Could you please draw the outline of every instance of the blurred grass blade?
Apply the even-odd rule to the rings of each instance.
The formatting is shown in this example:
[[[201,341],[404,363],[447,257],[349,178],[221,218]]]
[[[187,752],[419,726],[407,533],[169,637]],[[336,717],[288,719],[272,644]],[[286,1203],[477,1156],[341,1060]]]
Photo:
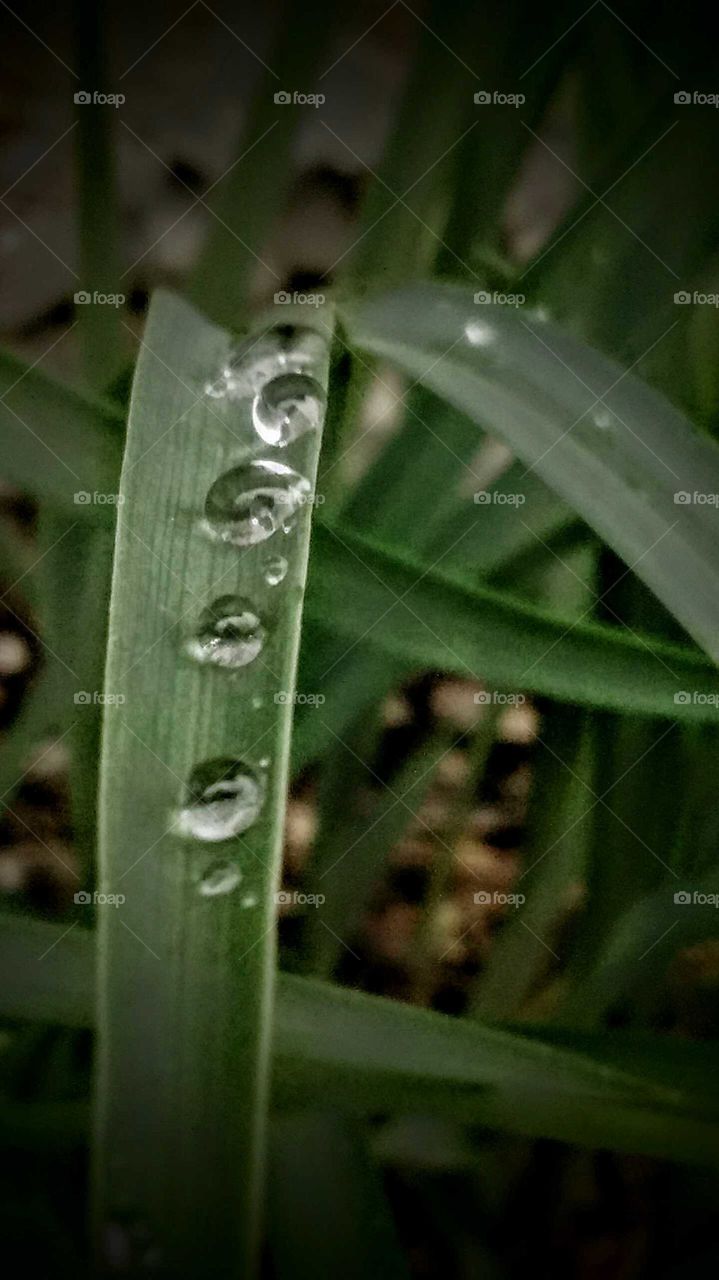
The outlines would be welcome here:
[[[4,479],[32,495],[69,510],[77,517],[82,515],[113,522],[116,508],[106,499],[117,492],[121,456],[122,416],[117,410],[103,401],[86,398],[5,352],[0,352],[0,462]],[[97,492],[106,500],[92,504],[90,500]]]
[[[375,1166],[363,1141],[360,1128],[341,1117],[313,1111],[279,1116],[272,1125],[269,1184],[269,1209],[272,1253],[278,1280],[314,1280],[318,1277],[341,1277],[345,1280],[401,1280],[409,1275],[382,1185],[380,1170]]]
[[[161,293],[153,302],[135,380],[121,487],[122,499],[112,590],[100,809],[100,891],[125,897],[119,908],[100,907],[94,1211],[99,1242],[109,1223],[140,1219],[173,1274],[203,1277],[211,1270],[250,1276],[256,1256],[273,995],[275,891],[278,887],[294,678],[309,535],[310,503],[299,503],[295,529],[261,542],[253,480],[235,479],[216,519],[233,520],[237,502],[247,501],[254,546],[211,537],[203,520],[208,491],[223,474],[259,455],[251,414],[252,394],[225,401],[204,394],[227,360],[228,338],[179,299]],[[228,667],[191,658],[187,642],[205,633],[204,611],[229,599],[230,613],[257,612],[260,647]],[[288,446],[283,456],[313,488],[320,432],[312,429]],[[288,562],[282,586],[270,587],[266,577],[267,556],[282,551]],[[326,384],[326,343],[320,341],[314,372]]]
[[[417,667],[434,668],[486,681],[509,690],[529,689],[562,700],[616,710],[715,723],[719,712],[715,699],[716,678],[713,666],[700,652],[633,635],[602,624],[559,620],[556,616],[507,594],[482,586],[470,588],[448,579],[436,567],[413,563],[342,528],[337,530],[316,520],[306,611],[312,620],[330,620],[336,631],[347,638],[346,652],[365,638]],[[700,698],[683,697],[675,704],[675,691],[696,690]],[[345,609],[343,601],[350,582],[352,586],[352,610]]]
[[[716,1164],[719,1132],[716,1098],[717,1043],[694,1044],[689,1041],[621,1033],[613,1037],[542,1027],[500,1029],[419,1009],[312,980],[279,974],[273,1046],[275,1101],[292,1108],[318,1106],[368,1117],[392,1111],[448,1116],[455,1121],[608,1149],[642,1152],[672,1159]],[[85,930],[4,916],[0,921],[0,962],[5,979],[0,994],[0,1015],[80,1026],[91,1025],[94,1014],[93,936]]]
[[[81,101],[76,107],[81,291],[90,294],[119,295],[119,223],[116,185],[114,137],[115,113],[99,103]],[[85,376],[89,384],[99,390],[108,388],[125,361],[121,312],[118,306],[90,301],[78,306],[77,312],[83,348]],[[110,87],[107,60],[109,40],[107,0],[74,0],[78,83],[91,93],[108,93]]]
[[[285,284],[267,259],[269,238],[282,214],[295,176],[295,141],[307,108],[287,100],[296,92],[307,95],[322,91],[321,74],[330,62],[329,43],[339,14],[336,6],[327,0],[309,0],[299,9],[286,3],[280,6],[277,45],[269,51],[266,73],[261,80],[238,156],[219,179],[208,203],[215,216],[210,221],[208,237],[191,281],[191,297],[214,321],[238,329],[254,277],[260,270],[278,290]]]
[[[470,288],[421,284],[369,299],[347,309],[346,322],[352,339],[360,348],[392,361],[498,435],[607,541],[716,661],[719,657],[719,556],[717,552],[715,495],[719,494],[719,450],[665,400],[630,373],[593,350],[535,317],[510,314],[510,307],[492,304],[474,305]]]

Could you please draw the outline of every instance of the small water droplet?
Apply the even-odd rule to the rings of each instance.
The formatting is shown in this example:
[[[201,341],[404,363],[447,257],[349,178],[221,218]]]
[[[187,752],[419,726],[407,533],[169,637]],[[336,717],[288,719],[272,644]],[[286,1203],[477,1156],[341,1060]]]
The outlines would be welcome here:
[[[609,411],[605,409],[598,409],[592,416],[592,420],[595,426],[603,430],[611,428],[614,422],[614,415]]]
[[[267,460],[258,460],[232,469],[221,476],[210,488],[205,505],[206,528],[213,536],[238,546],[253,545],[269,537],[294,515],[312,488],[307,479],[283,464]]]
[[[283,447],[308,430],[316,429],[320,426],[326,397],[322,387],[314,378],[302,373],[284,373],[268,381],[256,395],[252,405],[253,423],[257,433],[267,445]]]
[[[279,556],[266,560],[264,568],[264,579],[268,586],[275,586],[280,584],[284,579],[286,575],[288,566],[288,560],[284,557]]]
[[[248,600],[238,596],[228,595],[219,598],[201,614],[196,634],[187,641],[186,650],[192,657],[201,662],[227,668],[236,668],[248,665],[258,656],[262,649],[266,632]]]
[[[242,882],[242,874],[240,870],[235,864],[228,862],[221,862],[213,865],[202,878],[198,885],[199,893],[204,897],[222,896],[233,891]]]
[[[477,347],[486,347],[492,344],[495,340],[495,331],[486,322],[472,321],[465,325],[464,333],[470,345]]]
[[[241,900],[241,906],[246,909],[255,907],[257,905],[258,899],[255,894],[246,894]]]
[[[206,841],[215,842],[229,839],[247,830],[256,820],[263,803],[263,789],[255,773],[243,762],[226,758],[211,759],[196,767],[191,776],[184,805],[178,812],[176,818],[176,829],[180,835]]]
[[[251,701],[252,708],[255,710],[259,710],[263,705],[263,699],[260,695],[255,695]]]
[[[265,769],[269,767],[270,761],[270,756],[264,756],[259,762],[259,767]]]

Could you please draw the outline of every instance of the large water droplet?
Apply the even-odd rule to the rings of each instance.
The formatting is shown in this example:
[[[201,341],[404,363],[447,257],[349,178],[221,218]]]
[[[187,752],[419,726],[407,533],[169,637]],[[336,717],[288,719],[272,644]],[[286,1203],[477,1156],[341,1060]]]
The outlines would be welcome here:
[[[187,641],[186,648],[189,655],[201,662],[227,668],[236,668],[248,665],[258,656],[262,649],[266,632],[248,600],[238,596],[228,595],[219,598],[202,613],[196,634]]]
[[[317,429],[320,425],[326,397],[322,387],[314,378],[302,373],[284,373],[268,381],[254,398],[252,410],[254,427],[263,442],[273,446],[285,446],[308,430]]]
[[[268,586],[275,586],[280,584],[284,579],[286,575],[288,567],[288,563],[286,557],[278,556],[267,560],[264,567],[264,579]]]
[[[244,762],[219,757],[203,763],[194,770],[191,776],[184,805],[177,814],[176,829],[182,835],[206,841],[215,842],[229,839],[247,830],[256,820],[263,804],[263,789],[256,774]]]
[[[262,460],[239,466],[225,473],[212,486],[207,496],[205,507],[206,527],[215,537],[239,546],[247,546],[263,541],[289,522],[311,490],[308,480],[288,467],[274,461]]]
[[[206,873],[199,882],[198,889],[201,896],[206,897],[222,896],[233,891],[242,882],[242,873],[237,865],[229,862],[215,863]]]
[[[475,321],[471,321],[465,325],[464,333],[470,345],[477,347],[486,347],[492,344],[495,340],[495,332],[490,325],[485,322]]]

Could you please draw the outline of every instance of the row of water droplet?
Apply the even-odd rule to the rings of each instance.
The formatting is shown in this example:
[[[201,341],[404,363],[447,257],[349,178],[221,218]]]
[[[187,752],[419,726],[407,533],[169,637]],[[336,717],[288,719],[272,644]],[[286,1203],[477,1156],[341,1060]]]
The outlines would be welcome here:
[[[310,371],[321,362],[325,348],[321,337],[311,329],[280,325],[258,339],[242,342],[230,354],[218,378],[205,386],[206,396],[232,403],[251,398],[253,438],[262,455],[225,471],[210,487],[204,506],[203,532],[213,540],[243,548],[263,543],[281,530],[290,534],[299,508],[312,497],[310,480],[271,454],[320,426],[325,406],[325,391]],[[264,801],[266,758],[257,770],[240,760],[219,757],[197,765],[190,778],[184,803],[175,816],[174,830],[180,835],[211,844],[228,840],[248,830],[259,816]],[[246,597],[224,594],[203,611],[195,631],[186,644],[187,655],[199,662],[232,672],[255,661],[262,651],[268,631],[258,609]],[[205,871],[197,887],[201,896],[211,898],[232,892],[243,882],[242,872],[235,862],[220,861]],[[269,588],[281,584],[287,572],[287,558],[275,554],[264,560],[262,578]],[[250,908],[257,904],[256,894],[246,893],[241,904]]]

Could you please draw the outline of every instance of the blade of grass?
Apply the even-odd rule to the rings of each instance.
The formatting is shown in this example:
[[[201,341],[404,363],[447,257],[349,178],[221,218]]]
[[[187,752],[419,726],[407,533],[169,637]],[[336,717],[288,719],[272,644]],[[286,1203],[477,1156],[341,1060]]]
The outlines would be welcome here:
[[[238,548],[209,536],[202,523],[209,488],[229,469],[258,454],[258,439],[251,424],[251,396],[224,402],[202,395],[206,381],[217,377],[227,355],[227,336],[173,296],[162,294],[154,300],[136,373],[121,486],[122,503],[111,600],[106,696],[117,701],[106,708],[101,783],[100,890],[126,897],[120,908],[100,910],[94,1197],[98,1250],[108,1223],[139,1217],[174,1275],[206,1277],[208,1267],[236,1276],[253,1274],[258,1238],[275,954],[274,894],[278,886],[294,675],[309,535],[310,504],[300,505],[295,531],[276,534],[270,548],[287,556],[288,572],[280,588],[267,586],[267,545]],[[234,671],[198,662],[184,651],[206,607],[234,592],[248,600],[264,622],[265,646],[252,664]],[[195,791],[218,781],[194,776],[207,761],[224,777],[249,769],[250,811],[255,803],[260,815],[207,833]],[[285,451],[313,487],[320,433],[312,430]],[[315,370],[326,384],[326,361]],[[229,509],[243,494],[240,480]]]
[[[578,1034],[548,1028],[496,1029],[299,977],[280,974],[274,1036],[276,1100],[284,1106],[324,1106],[367,1117],[394,1111],[446,1115],[454,1120],[610,1149],[636,1151],[681,1160],[716,1163],[717,1129],[715,1086],[717,1046],[655,1036]],[[0,1011],[4,1016],[90,1026],[95,1012],[92,934],[84,930],[6,916],[0,922],[0,959],[5,980],[0,991]]]
[[[401,1280],[409,1274],[384,1192],[380,1172],[367,1151],[359,1126],[339,1116],[305,1111],[280,1117],[273,1124],[270,1160],[269,1205],[272,1253],[278,1280],[314,1280],[318,1276],[341,1276],[348,1280]]]
[[[2,435],[0,466],[3,478],[29,493],[81,516],[114,521],[115,509],[106,497],[116,493],[120,467],[123,416],[114,408],[104,401],[88,399],[5,352],[0,352],[0,424]],[[88,499],[99,492],[106,501],[93,505]]]
[[[316,520],[313,536],[313,555],[306,610],[310,619],[331,620],[334,629],[352,643],[367,639],[417,667],[451,671],[513,690],[529,689],[562,700],[616,710],[713,723],[717,717],[715,668],[700,652],[625,633],[604,624],[558,620],[555,615],[485,586],[469,588],[450,580],[432,566],[414,564],[344,529],[337,530]],[[673,701],[679,686],[697,692],[697,696]],[[339,606],[351,581],[353,610]]]
[[[548,482],[640,576],[694,638],[716,660],[719,656],[719,565],[712,495],[719,493],[719,451],[662,397],[607,358],[541,321],[506,314],[510,308],[489,304],[476,309],[469,288],[429,285],[414,286],[347,308],[346,322],[353,340],[363,349],[392,361],[485,426],[495,430],[526,464]]]

